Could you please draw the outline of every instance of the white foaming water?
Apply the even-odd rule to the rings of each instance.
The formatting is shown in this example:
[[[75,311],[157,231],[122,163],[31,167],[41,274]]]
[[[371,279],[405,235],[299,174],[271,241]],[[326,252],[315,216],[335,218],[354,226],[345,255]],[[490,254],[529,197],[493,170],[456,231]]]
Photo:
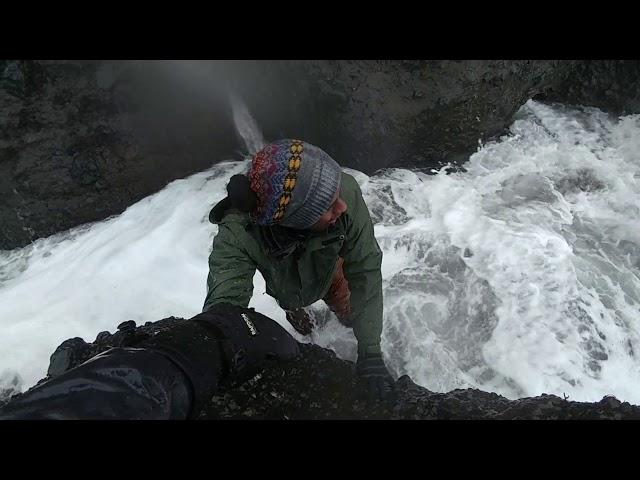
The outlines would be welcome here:
[[[509,135],[480,149],[465,166],[468,172],[446,174],[446,168],[435,175],[395,168],[372,177],[349,169],[359,182],[374,219],[376,235],[384,252],[383,271],[385,301],[383,346],[387,363],[395,375],[408,374],[416,382],[436,392],[469,387],[495,392],[513,398],[549,393],[569,396],[572,400],[595,401],[608,394],[640,405],[640,115],[612,119],[597,110],[572,110],[529,102],[520,111]],[[91,342],[101,330],[111,330],[129,318],[141,323],[172,315],[186,317],[199,313],[204,299],[208,256],[216,227],[207,222],[208,210],[223,197],[229,176],[246,170],[247,162],[226,162],[183,180],[174,181],[162,191],[135,204],[120,216],[37,241],[24,249],[0,253],[0,381],[7,386],[21,376],[24,389],[45,375],[50,354],[61,341],[77,335]],[[333,318],[311,341],[333,348],[342,358],[355,359],[355,338]],[[263,278],[256,273],[251,306],[276,320],[298,338],[274,300],[266,295]],[[326,308],[318,301],[314,310],[327,314]]]

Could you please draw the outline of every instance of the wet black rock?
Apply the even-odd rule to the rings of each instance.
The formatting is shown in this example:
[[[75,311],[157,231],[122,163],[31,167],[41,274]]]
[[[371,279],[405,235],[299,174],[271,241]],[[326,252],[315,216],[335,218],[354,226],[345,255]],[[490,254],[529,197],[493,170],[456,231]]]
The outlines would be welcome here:
[[[0,61],[0,208],[0,250],[24,246],[32,241],[81,224],[100,220],[122,212],[131,204],[163,188],[168,182],[205,169],[219,161],[229,158],[238,145],[226,97],[211,90],[205,101],[186,86],[181,89],[179,80],[168,76],[153,84],[148,79],[158,74],[149,61],[143,66],[136,62],[64,61]]]
[[[48,368],[47,375],[50,377],[54,377],[59,375],[79,364],[83,362],[87,352],[90,347],[82,338],[76,337],[65,341],[60,345],[59,345],[50,358],[50,364]]]
[[[406,375],[396,382],[396,398],[392,403],[367,404],[365,390],[355,374],[353,363],[341,360],[331,351],[311,344],[300,344],[302,356],[294,362],[267,362],[262,372],[241,384],[231,383],[215,395],[200,414],[200,419],[415,419],[419,420],[440,419],[640,419],[640,407],[619,401],[613,397],[604,397],[600,402],[574,402],[552,395],[510,400],[499,395],[474,389],[462,389],[444,393],[435,393],[417,385]],[[62,358],[52,357],[53,372],[61,373],[62,367],[73,368],[97,354],[121,343],[123,332],[117,332],[91,344],[72,339],[63,343],[55,352],[66,352]],[[136,328],[132,333],[135,342],[154,334],[184,319],[171,317]]]
[[[640,60],[587,60],[581,62],[577,62],[565,80],[548,89],[537,97],[541,100],[566,104],[596,107],[614,114],[632,114],[640,112]]]
[[[513,61],[493,60],[481,61],[338,60],[334,61],[290,61],[254,63],[247,62],[240,65],[244,72],[233,87],[245,101],[267,138],[298,137],[321,146],[341,164],[369,173],[388,166],[437,167],[449,162],[462,163],[477,149],[479,140],[485,141],[503,133],[512,122],[514,114],[527,100],[564,81],[574,67],[573,62],[517,60]]]
[[[109,331],[104,331],[97,334],[95,342],[101,342],[108,338],[111,335]]]
[[[125,332],[131,330],[135,330],[136,326],[136,325],[135,321],[131,320],[130,320],[123,322],[117,326],[117,330]]]

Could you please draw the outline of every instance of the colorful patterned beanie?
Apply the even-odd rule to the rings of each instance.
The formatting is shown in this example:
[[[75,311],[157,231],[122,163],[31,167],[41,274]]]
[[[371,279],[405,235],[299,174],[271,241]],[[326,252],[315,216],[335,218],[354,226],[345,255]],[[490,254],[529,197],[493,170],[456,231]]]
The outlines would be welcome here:
[[[263,226],[276,224],[297,229],[306,229],[312,226],[331,206],[340,188],[341,168],[328,154],[318,147],[299,140],[284,139],[274,142],[266,146],[254,156],[248,175],[251,188],[257,195],[257,208],[253,215],[256,223]]]

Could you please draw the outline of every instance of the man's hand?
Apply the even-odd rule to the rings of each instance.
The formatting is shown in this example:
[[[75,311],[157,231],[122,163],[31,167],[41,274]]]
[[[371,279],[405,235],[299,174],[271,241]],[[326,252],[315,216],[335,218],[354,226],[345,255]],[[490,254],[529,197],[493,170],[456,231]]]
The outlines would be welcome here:
[[[227,190],[230,208],[234,208],[244,212],[248,212],[255,209],[257,199],[256,194],[250,189],[250,182],[247,176],[239,174],[236,174],[230,178],[230,180],[227,186]]]
[[[311,334],[314,325],[311,320],[307,311],[303,307],[295,310],[286,310],[285,312],[287,321],[293,326],[296,331],[302,335],[307,335]]]
[[[394,392],[393,386],[395,382],[389,373],[380,353],[373,355],[369,355],[363,358],[358,358],[356,366],[356,373],[366,382],[368,393],[368,397],[369,401],[378,401],[391,400]]]

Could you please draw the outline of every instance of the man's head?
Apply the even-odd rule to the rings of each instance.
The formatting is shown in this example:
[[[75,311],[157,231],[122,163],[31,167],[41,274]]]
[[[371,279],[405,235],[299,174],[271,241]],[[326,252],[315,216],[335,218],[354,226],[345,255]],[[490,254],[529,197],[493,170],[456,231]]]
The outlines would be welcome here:
[[[280,225],[291,228],[321,230],[333,224],[346,209],[346,204],[340,197],[341,168],[328,154],[318,147],[299,140],[284,139],[274,142],[266,146],[255,155],[248,175],[251,187],[257,197],[257,209],[254,213],[254,220],[260,225]]]

